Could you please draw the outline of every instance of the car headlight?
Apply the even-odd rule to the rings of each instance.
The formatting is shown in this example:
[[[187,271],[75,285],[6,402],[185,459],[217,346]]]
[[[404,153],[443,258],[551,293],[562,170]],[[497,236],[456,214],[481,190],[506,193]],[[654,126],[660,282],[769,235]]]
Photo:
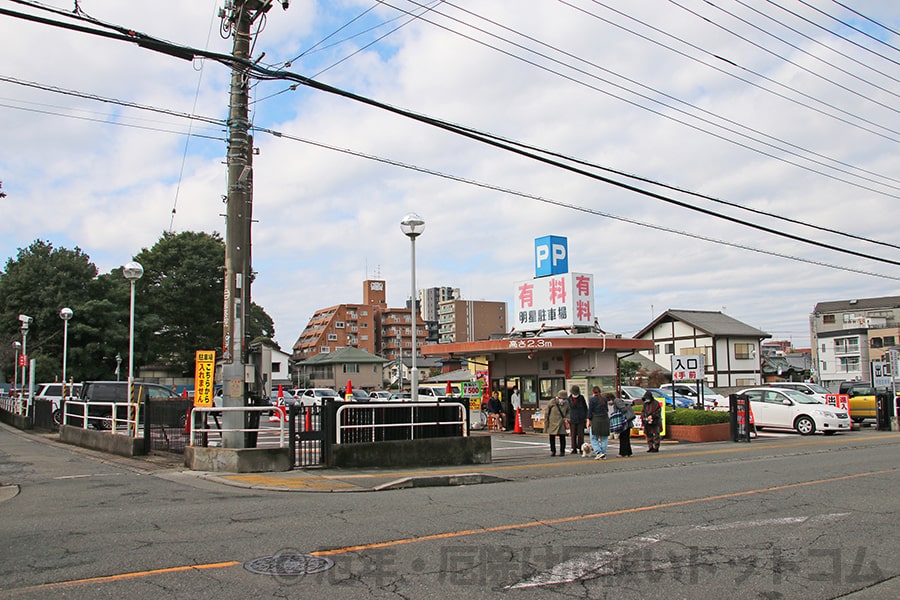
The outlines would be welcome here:
[[[833,412],[824,410],[816,410],[815,412],[818,414],[827,418],[836,418],[836,416]]]

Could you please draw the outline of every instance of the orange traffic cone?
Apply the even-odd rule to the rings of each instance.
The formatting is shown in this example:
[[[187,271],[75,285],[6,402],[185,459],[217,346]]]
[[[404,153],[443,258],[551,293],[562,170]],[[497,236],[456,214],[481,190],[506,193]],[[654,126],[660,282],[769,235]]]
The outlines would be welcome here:
[[[347,382],[345,394],[345,401],[349,401],[348,402],[353,400],[352,389],[352,384],[351,380],[348,380]]]
[[[446,385],[446,388],[445,393],[448,397],[453,395],[453,389],[452,384],[449,380]]]
[[[522,427],[521,418],[521,409],[517,408],[516,410],[515,417],[514,434],[523,434],[525,433]]]

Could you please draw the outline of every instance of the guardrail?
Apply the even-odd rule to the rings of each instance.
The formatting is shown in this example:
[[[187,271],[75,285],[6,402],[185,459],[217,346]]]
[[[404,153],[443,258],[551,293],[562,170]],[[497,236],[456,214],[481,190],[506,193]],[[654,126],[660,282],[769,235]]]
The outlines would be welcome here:
[[[457,402],[432,402],[394,403],[348,403],[337,407],[335,438],[336,444],[385,441],[393,439],[410,440],[424,438],[440,437],[452,430],[466,438],[469,434],[468,406]],[[449,412],[451,418],[446,418]]]
[[[129,435],[135,438],[139,417],[140,405],[127,402],[123,403],[107,402],[86,402],[70,399],[65,401],[65,406],[61,422],[66,425],[87,429],[92,426],[97,429],[106,430],[119,435]]]
[[[24,399],[21,399],[16,396],[7,396],[0,398],[0,408],[12,414],[19,415],[24,415],[26,411],[25,408],[26,403]]]
[[[208,446],[211,438],[214,445],[223,433],[235,432],[248,433],[270,438],[275,438],[273,434],[277,430],[278,447],[288,447],[287,429],[288,425],[288,417],[278,419],[278,427],[261,427],[258,423],[256,427],[223,428],[217,416],[226,412],[240,412],[245,414],[240,421],[247,423],[247,413],[272,413],[274,409],[270,406],[243,406],[239,407],[197,407],[193,408],[190,419],[190,445]],[[213,422],[209,423],[209,416],[213,416]]]

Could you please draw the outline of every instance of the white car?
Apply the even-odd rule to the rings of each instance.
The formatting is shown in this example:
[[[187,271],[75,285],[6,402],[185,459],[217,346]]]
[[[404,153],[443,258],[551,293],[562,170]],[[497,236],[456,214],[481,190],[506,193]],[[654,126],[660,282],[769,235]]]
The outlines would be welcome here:
[[[730,410],[730,406],[728,398],[719,394],[709,387],[701,383],[700,387],[703,395],[703,402],[706,410],[713,410],[726,411]],[[695,399],[695,402],[698,397],[698,387],[696,383],[676,383],[674,384],[665,384],[658,386],[661,390],[670,392],[674,389],[675,393],[684,396]]]
[[[328,388],[311,388],[305,390],[299,400],[299,404],[302,406],[321,406],[324,400],[342,401],[343,399],[335,390]]]
[[[39,385],[35,392],[35,400],[46,400],[51,402],[52,419],[55,425],[60,425],[62,421],[62,417],[61,402],[63,394],[63,383],[44,383]],[[80,399],[82,385],[81,383],[66,384],[65,390],[68,398]]]
[[[765,385],[782,389],[789,389],[803,393],[815,398],[822,403],[826,403],[826,395],[831,394],[831,392],[822,386],[813,383],[797,382],[772,382]]]
[[[740,390],[737,394],[746,394],[750,400],[754,423],[757,428],[767,427],[785,429],[793,429],[802,435],[809,435],[821,430],[825,434],[832,434],[837,431],[850,431],[851,421],[847,412],[822,403],[815,398],[803,393],[788,389],[782,389],[767,386]]]

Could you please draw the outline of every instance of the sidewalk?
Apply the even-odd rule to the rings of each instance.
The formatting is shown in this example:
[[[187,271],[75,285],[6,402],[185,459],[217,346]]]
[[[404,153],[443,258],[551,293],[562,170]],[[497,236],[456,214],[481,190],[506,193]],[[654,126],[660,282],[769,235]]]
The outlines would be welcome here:
[[[633,457],[626,459],[615,457],[619,447],[614,440],[610,440],[607,460],[600,460],[569,454],[564,457],[550,457],[547,436],[540,434],[516,434],[504,432],[480,433],[475,435],[490,435],[493,440],[493,462],[489,464],[401,469],[337,469],[313,468],[274,473],[248,473],[244,474],[201,472],[191,472],[197,476],[230,486],[277,491],[332,492],[367,492],[422,487],[469,485],[566,474],[573,471],[604,470],[623,467],[627,463],[638,463],[664,456],[667,449],[679,447],[679,442],[664,441],[662,452],[658,454],[646,454],[640,437],[635,440]],[[515,449],[516,445],[524,446],[525,450],[513,456],[504,453],[503,449]],[[722,446],[722,442],[708,444],[688,444],[693,448],[715,445]]]

